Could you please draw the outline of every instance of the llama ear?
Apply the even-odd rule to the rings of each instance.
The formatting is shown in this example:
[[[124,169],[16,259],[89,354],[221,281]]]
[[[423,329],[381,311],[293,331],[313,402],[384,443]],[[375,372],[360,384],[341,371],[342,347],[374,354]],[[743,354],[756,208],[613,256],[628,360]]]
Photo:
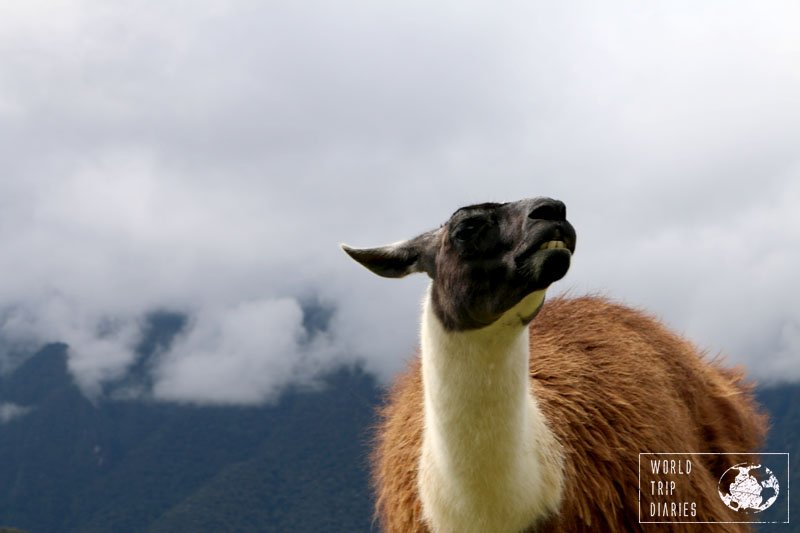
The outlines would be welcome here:
[[[437,232],[431,231],[412,239],[381,247],[358,249],[342,244],[342,249],[353,259],[374,273],[383,277],[398,278],[417,272],[426,272],[433,279],[435,265],[433,249],[434,237]]]

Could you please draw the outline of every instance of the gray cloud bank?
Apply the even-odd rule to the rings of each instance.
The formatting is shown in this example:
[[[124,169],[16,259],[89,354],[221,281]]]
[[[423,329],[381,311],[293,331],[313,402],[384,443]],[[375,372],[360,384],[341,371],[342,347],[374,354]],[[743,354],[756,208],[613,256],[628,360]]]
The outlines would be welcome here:
[[[646,6],[625,3],[544,5],[537,4],[313,2],[76,2],[27,2],[4,6],[0,22],[0,334],[6,359],[54,340],[69,344],[69,370],[90,396],[131,371],[146,314],[162,308],[187,314],[188,325],[150,369],[155,399],[204,403],[255,403],[273,400],[288,384],[307,383],[337,365],[359,363],[384,378],[401,368],[416,344],[416,320],[425,280],[382,281],[348,261],[337,244],[374,245],[409,237],[442,223],[453,209],[470,202],[548,195],[565,200],[579,236],[574,268],[554,291],[602,292],[653,312],[712,352],[722,351],[761,380],[800,379],[800,312],[796,274],[800,267],[800,42],[796,38],[797,5],[793,2]],[[323,331],[310,331],[303,302],[312,299],[335,311]]]

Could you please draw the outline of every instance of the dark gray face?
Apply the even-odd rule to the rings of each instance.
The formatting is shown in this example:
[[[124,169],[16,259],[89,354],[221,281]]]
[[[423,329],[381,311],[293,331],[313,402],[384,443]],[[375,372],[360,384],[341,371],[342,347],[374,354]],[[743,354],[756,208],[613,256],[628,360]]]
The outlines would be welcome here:
[[[414,272],[426,272],[433,280],[431,293],[433,309],[445,327],[450,330],[465,330],[483,327],[492,323],[532,292],[546,288],[566,274],[575,248],[576,235],[573,227],[566,219],[566,209],[564,203],[548,198],[535,198],[500,204],[491,203],[468,206],[458,210],[438,229],[399,244],[369,249],[343,248],[351,257],[375,273],[387,277],[401,277]]]

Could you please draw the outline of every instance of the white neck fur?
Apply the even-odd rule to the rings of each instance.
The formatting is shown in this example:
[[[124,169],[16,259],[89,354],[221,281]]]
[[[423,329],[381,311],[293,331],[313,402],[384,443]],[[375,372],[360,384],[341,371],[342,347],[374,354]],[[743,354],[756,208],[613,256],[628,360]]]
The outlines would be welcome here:
[[[519,532],[557,509],[563,492],[562,450],[546,423],[530,388],[529,367],[529,333],[521,318],[532,315],[544,300],[544,290],[530,295],[493,324],[482,329],[460,332],[446,331],[432,309],[429,292],[424,303],[421,332],[422,367],[424,394],[424,432],[418,482],[425,520],[434,532]]]

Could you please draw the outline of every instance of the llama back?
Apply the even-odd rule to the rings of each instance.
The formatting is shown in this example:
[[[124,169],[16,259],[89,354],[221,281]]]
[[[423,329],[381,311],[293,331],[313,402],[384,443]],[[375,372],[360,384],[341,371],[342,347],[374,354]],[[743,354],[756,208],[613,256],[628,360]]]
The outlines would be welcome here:
[[[530,369],[533,393],[564,450],[566,487],[560,512],[538,527],[536,531],[631,531],[643,529],[638,520],[638,502],[630,488],[638,486],[639,452],[745,452],[758,450],[766,430],[766,420],[753,403],[752,387],[745,383],[741,371],[722,368],[716,361],[707,361],[689,342],[674,334],[650,316],[598,297],[549,300],[532,324]],[[417,487],[417,471],[423,431],[423,393],[420,362],[417,356],[394,384],[381,411],[373,460],[373,476],[376,492],[378,517],[385,532],[426,532]],[[694,465],[693,477],[702,487],[682,496],[696,501],[704,509],[719,509],[709,520],[729,521],[737,519],[720,502],[716,492],[718,465],[714,456],[698,456],[712,458],[706,463]],[[748,531],[746,526],[729,524],[719,531]],[[671,531],[692,530],[692,524],[675,524]]]

